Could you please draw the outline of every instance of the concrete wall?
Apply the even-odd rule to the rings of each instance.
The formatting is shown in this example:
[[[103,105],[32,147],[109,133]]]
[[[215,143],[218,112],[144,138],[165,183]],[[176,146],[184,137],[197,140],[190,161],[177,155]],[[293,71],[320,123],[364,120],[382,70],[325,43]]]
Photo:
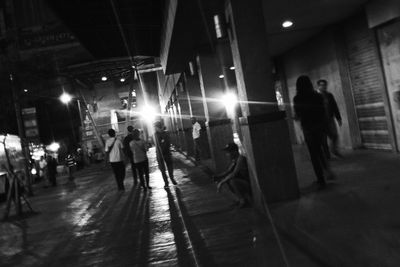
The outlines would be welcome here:
[[[343,121],[343,125],[339,130],[340,145],[343,147],[352,148],[351,134],[349,128],[349,123],[343,90],[343,82],[340,74],[339,63],[336,47],[334,34],[332,30],[327,30],[285,54],[280,59],[285,74],[289,98],[292,104],[293,98],[296,94],[296,90],[295,86],[297,78],[301,75],[308,75],[315,84],[318,79],[326,79],[328,82],[328,89],[335,97],[342,115]],[[299,123],[290,118],[290,123],[294,123],[296,142],[302,144],[304,140]]]

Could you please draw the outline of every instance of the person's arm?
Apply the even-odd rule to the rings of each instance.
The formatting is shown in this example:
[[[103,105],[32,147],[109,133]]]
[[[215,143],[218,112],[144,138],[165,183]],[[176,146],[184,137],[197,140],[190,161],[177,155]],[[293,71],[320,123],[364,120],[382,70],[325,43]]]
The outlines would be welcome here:
[[[296,97],[293,99],[294,117],[293,119],[297,121],[298,120],[300,120],[301,116],[301,110],[296,100]]]
[[[340,112],[336,101],[333,95],[331,93],[331,104],[333,112],[335,117],[338,122],[339,126],[343,125],[342,124],[342,120]]]
[[[229,165],[227,169],[223,172],[219,174],[217,174],[213,176],[213,180],[218,180],[226,176],[231,172],[233,171],[235,165],[233,164],[236,164],[232,161]]]
[[[245,158],[243,156],[239,156],[239,158],[238,158],[235,166],[232,172],[230,173],[223,179],[217,184],[217,191],[219,192],[222,185],[227,182],[238,174],[244,163]]]

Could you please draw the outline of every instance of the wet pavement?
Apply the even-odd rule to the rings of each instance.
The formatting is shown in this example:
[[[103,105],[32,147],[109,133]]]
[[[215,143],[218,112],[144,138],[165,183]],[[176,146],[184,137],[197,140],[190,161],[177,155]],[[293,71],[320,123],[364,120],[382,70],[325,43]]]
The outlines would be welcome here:
[[[329,182],[326,190],[316,191],[313,185],[315,179],[305,147],[295,149],[296,162],[302,194],[301,199],[270,205],[278,236],[274,231],[269,219],[259,215],[252,208],[238,209],[231,206],[228,194],[216,194],[216,187],[203,169],[196,166],[179,153],[174,152],[175,176],[179,184],[165,190],[161,175],[157,168],[153,150],[150,157],[151,167],[150,184],[153,189],[147,191],[134,187],[129,169],[125,180],[126,192],[118,192],[111,171],[103,165],[95,165],[77,173],[75,183],[68,183],[66,177],[61,179],[57,188],[38,188],[34,197],[30,198],[33,207],[38,213],[0,223],[0,266],[206,266],[368,266],[399,266],[400,230],[400,214],[398,210],[400,183],[399,154],[371,151],[354,151],[346,153],[344,159],[331,161],[338,179]],[[0,207],[1,214],[4,209],[3,203]]]
[[[198,266],[284,266],[284,262],[274,235],[269,224],[256,216],[252,208],[238,209],[232,207],[227,195],[216,193],[216,188],[207,174],[178,153],[174,153],[176,170],[175,175],[179,185],[165,190],[161,174],[158,170],[154,156],[154,151],[150,151],[150,166],[151,171],[150,180],[151,190],[145,191],[133,185],[129,167],[125,181],[126,192],[118,192],[110,169],[101,164],[90,167],[77,173],[74,183],[67,182],[66,178],[60,179],[58,188],[38,188],[34,197],[30,198],[31,204],[38,213],[21,218],[12,218],[8,221],[0,223],[0,266]],[[282,240],[289,258],[294,259],[302,266],[317,266],[306,256],[291,244]]]

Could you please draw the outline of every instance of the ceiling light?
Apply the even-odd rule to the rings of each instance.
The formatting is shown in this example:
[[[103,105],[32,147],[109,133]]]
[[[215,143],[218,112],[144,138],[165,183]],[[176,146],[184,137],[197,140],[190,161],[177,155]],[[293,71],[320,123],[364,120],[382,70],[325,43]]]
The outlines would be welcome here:
[[[108,78],[105,76],[104,76],[100,79],[103,81],[107,81]]]
[[[218,78],[223,79],[224,77],[224,75],[222,74],[218,76],[220,77]]]
[[[235,68],[236,67],[232,66],[231,65],[230,70],[235,70]]]
[[[125,82],[125,78],[120,78],[120,82],[123,82],[121,83]]]
[[[25,94],[27,91],[28,93],[28,89],[24,89]]]
[[[283,22],[282,25],[283,28],[288,28],[293,26],[293,22],[291,20],[287,20]]]

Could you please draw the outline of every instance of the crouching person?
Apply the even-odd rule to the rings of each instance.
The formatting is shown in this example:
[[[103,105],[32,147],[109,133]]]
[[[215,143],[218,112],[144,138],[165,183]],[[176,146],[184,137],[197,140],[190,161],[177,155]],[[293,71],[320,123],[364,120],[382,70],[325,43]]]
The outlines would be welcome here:
[[[225,151],[227,156],[230,158],[231,162],[227,170],[220,174],[213,177],[214,181],[217,182],[217,191],[220,192],[222,185],[233,194],[236,198],[237,205],[241,208],[245,206],[249,203],[251,196],[251,190],[248,170],[247,159],[242,155],[239,152],[238,146],[234,143],[228,143],[223,150]]]

